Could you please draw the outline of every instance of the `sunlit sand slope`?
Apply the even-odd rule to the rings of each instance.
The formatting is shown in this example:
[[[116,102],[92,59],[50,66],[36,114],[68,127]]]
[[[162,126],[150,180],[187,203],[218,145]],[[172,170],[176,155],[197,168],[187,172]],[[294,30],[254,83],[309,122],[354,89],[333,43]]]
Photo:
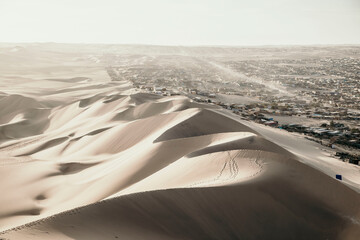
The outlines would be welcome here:
[[[214,105],[196,103],[183,96],[167,97],[139,92],[128,82],[101,81],[97,77],[102,75],[95,70],[88,76],[85,71],[72,71],[58,67],[51,61],[32,76],[24,67],[24,78],[6,77],[0,84],[0,232],[0,239],[277,239],[360,239],[360,221],[359,168],[336,160],[330,161],[321,157],[322,152],[311,143],[278,130],[239,120],[237,116],[232,116],[221,111]],[[335,179],[335,170],[344,173],[344,183]],[[53,77],[39,79],[34,77],[47,73]],[[15,63],[20,56],[14,56],[10,59]],[[14,66],[2,71],[16,71]],[[16,82],[15,86],[9,86],[8,82]]]

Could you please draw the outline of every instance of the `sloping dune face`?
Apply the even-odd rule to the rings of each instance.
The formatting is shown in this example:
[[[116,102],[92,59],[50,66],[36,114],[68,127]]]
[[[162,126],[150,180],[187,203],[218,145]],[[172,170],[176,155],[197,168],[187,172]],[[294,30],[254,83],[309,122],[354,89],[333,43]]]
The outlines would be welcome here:
[[[105,86],[103,92],[54,107],[46,106],[38,100],[17,95],[2,96],[0,103],[7,107],[1,109],[1,138],[0,153],[1,159],[0,174],[2,178],[0,189],[3,194],[0,200],[0,225],[4,231],[0,238],[11,239],[240,239],[357,239],[360,233],[360,199],[359,194],[328,176],[300,162],[295,155],[264,138],[253,129],[213,111],[212,106],[197,104],[184,97],[164,97],[143,93],[125,94],[118,92],[121,84]]]
[[[26,79],[8,77],[18,71],[15,66],[1,69],[8,75],[2,76],[0,98],[0,211],[0,239],[360,239],[360,198],[359,193],[324,173],[304,163],[300,156],[262,136],[257,128],[219,113],[215,106],[196,103],[185,97],[162,97],[152,94],[137,92],[129,82],[97,81],[99,65],[92,65],[91,78],[86,72],[91,68],[77,69],[82,63],[76,62],[76,72],[49,62],[46,69],[39,63],[40,73],[36,76],[26,69]],[[37,78],[49,72],[52,77]],[[16,82],[16,86],[10,86],[8,82]]]

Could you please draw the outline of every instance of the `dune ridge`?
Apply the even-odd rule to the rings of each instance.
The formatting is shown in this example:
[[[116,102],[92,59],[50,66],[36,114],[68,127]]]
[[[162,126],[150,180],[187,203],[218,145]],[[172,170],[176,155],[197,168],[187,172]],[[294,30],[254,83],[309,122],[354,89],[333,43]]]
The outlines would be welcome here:
[[[0,173],[2,177],[0,191],[7,194],[0,201],[0,216],[0,238],[9,239],[182,239],[355,239],[360,233],[360,194],[336,180],[325,171],[319,171],[302,159],[300,155],[263,135],[261,128],[220,114],[215,106],[196,103],[183,96],[167,97],[138,92],[130,87],[127,82],[107,83],[95,91],[97,85],[78,77],[71,87],[66,85],[72,78],[50,80],[65,85],[58,91],[45,91],[40,95],[4,93],[0,99],[1,110],[0,119]]]

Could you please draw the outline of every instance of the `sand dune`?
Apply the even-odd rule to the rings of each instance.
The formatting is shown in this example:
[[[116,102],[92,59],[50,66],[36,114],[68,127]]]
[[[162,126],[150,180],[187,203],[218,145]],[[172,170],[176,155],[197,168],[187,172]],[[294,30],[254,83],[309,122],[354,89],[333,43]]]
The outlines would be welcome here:
[[[196,103],[185,97],[166,97],[138,92],[127,82],[98,81],[86,76],[72,76],[45,78],[41,81],[56,82],[56,87],[39,88],[23,80],[28,88],[4,89],[0,97],[0,207],[0,239],[240,239],[357,239],[360,234],[360,186],[359,167],[347,165],[334,159],[330,160],[312,143],[277,130],[242,121],[214,106]],[[334,179],[336,168],[344,174],[344,183]]]
[[[21,96],[9,96],[2,99],[13,98],[12,107],[19,115],[22,111],[31,127],[42,122],[42,130],[26,126],[28,132],[18,127],[11,129],[7,135],[4,129],[0,153],[3,160],[0,169],[3,179],[0,189],[8,194],[1,198],[1,206],[8,206],[0,210],[0,220],[3,230],[26,224],[18,229],[7,231],[2,236],[11,239],[34,238],[93,239],[118,237],[128,239],[141,239],[146,233],[147,239],[262,239],[266,238],[301,239],[353,239],[359,234],[360,198],[359,194],[332,178],[300,162],[296,155],[263,137],[254,129],[214,111],[206,105],[197,104],[184,97],[161,98],[150,94],[139,93],[132,95],[110,95],[100,94],[50,109],[44,108],[34,99],[24,101]],[[2,128],[16,123],[14,114],[5,108]],[[48,112],[42,117],[34,112],[35,107]],[[28,117],[26,111],[34,113]],[[100,229],[94,232],[88,229]],[[29,108],[23,107],[28,102]],[[43,218],[35,223],[28,223]],[[98,204],[92,204],[105,199]]]
[[[209,187],[208,183],[180,188],[148,191],[112,198],[99,203],[72,210],[35,222],[20,227],[5,233],[3,237],[18,239],[26,238],[31,239],[110,239],[114,238],[127,239],[193,239],[356,239],[359,233],[358,223],[354,218],[354,210],[358,211],[358,194],[313,169],[291,159],[284,158],[277,154],[253,151],[232,153],[239,172],[227,173],[229,178],[239,178],[230,184],[224,178],[222,185]],[[187,170],[186,179],[199,175],[198,169],[207,168],[199,172],[206,178],[210,171],[215,170],[216,161],[220,161],[222,153],[214,157],[208,156],[191,164],[188,169],[177,166],[173,176],[169,176],[170,171],[164,171],[158,179],[159,184],[170,181],[174,178],[178,178],[176,172]],[[238,177],[232,175],[241,174],[257,167],[247,167],[246,162],[257,161],[259,173],[255,171],[252,175]],[[148,182],[154,182],[156,177],[152,177]],[[331,189],[326,187],[331,183]]]

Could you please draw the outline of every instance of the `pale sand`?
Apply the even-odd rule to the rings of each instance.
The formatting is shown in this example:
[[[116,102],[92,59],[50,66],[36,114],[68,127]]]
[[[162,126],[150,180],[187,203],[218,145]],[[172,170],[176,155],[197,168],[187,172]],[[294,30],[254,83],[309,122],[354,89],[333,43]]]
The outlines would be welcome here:
[[[135,91],[128,82],[110,82],[101,63],[91,62],[84,56],[80,59],[71,54],[40,53],[35,65],[27,58],[30,51],[40,51],[29,48],[26,54],[13,56],[10,52],[6,52],[15,63],[22,60],[23,66],[18,69],[10,62],[9,67],[0,73],[0,194],[0,239],[256,239],[357,239],[360,234],[360,168],[329,157],[315,144],[282,131],[239,120],[237,116],[212,106],[195,103],[184,97],[161,97]],[[336,173],[343,174],[343,182],[334,179]],[[65,68],[57,65],[62,61],[66,61]],[[89,65],[93,66],[90,72],[83,70]],[[0,55],[1,64],[5,57]]]

